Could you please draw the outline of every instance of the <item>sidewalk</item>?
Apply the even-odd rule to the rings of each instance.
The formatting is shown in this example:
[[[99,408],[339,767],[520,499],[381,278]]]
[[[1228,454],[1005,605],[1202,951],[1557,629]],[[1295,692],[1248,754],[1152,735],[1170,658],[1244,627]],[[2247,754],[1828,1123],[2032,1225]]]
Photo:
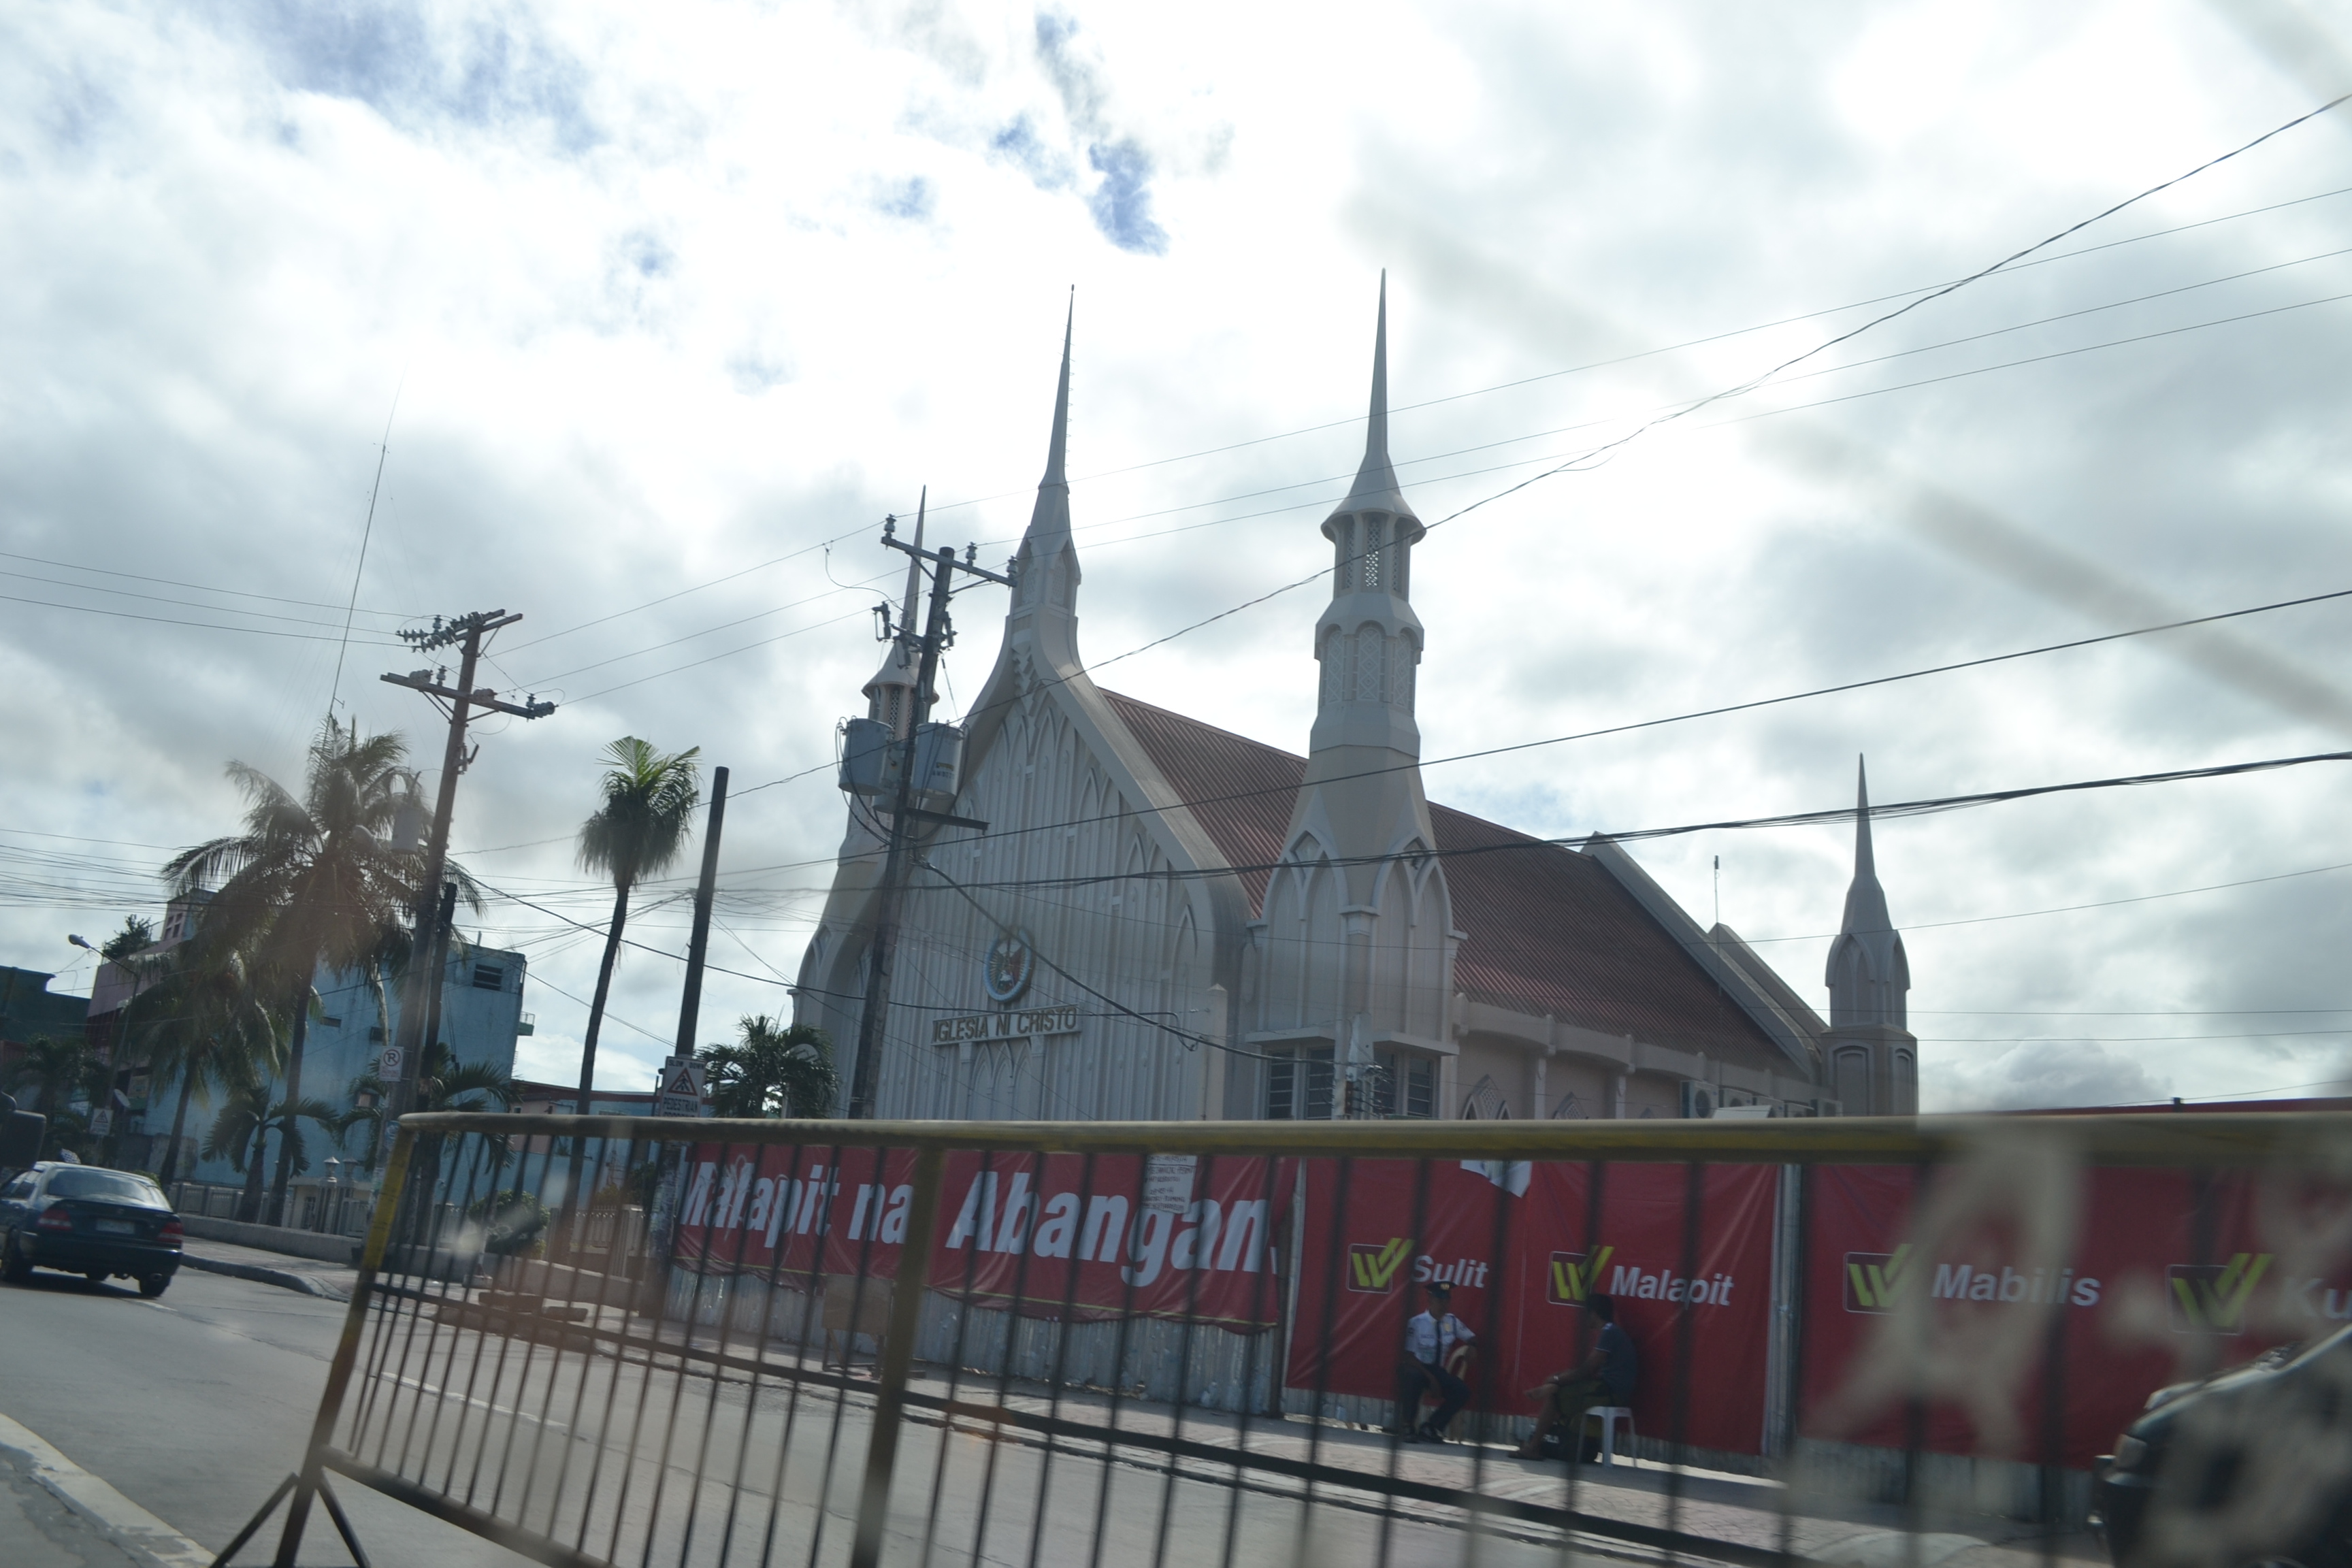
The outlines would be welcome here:
[[[340,1301],[348,1301],[355,1286],[357,1271],[355,1267],[190,1237],[184,1243],[182,1266],[205,1272],[239,1278]]]
[[[212,1554],[131,1501],[12,1419],[0,1418],[0,1551],[12,1568],[204,1568]]]

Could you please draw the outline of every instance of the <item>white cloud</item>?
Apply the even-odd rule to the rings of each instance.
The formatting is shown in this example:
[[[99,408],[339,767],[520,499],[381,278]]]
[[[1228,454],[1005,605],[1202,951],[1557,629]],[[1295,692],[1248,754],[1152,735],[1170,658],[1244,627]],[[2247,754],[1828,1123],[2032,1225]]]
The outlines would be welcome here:
[[[532,955],[530,1076],[563,1079],[593,984],[609,894],[576,871],[564,841],[592,806],[596,752],[625,731],[730,764],[736,782],[705,1037],[783,1000],[842,821],[821,764],[875,658],[865,611],[891,572],[871,526],[930,485],[940,535],[1008,552],[1038,472],[1066,288],[1079,289],[1073,443],[1086,649],[1097,662],[1318,567],[1317,521],[1356,458],[1375,272],[1390,265],[1397,402],[1525,384],[1398,414],[1400,472],[1433,521],[1696,390],[1731,384],[1865,316],[1822,310],[1958,276],[2311,106],[2307,90],[2200,8],[1984,9],[1853,13],[1376,5],[1333,29],[1309,12],[949,5],[790,9],[415,5],[226,9],[64,6],[0,36],[0,547],[11,605],[0,624],[5,960],[64,964],[63,938],[154,900],[153,865],[230,822],[229,756],[289,777],[332,688],[357,719],[430,746],[431,712],[374,676],[413,663],[387,635],[404,616],[501,605],[524,612],[487,679],[562,700],[552,720],[490,725],[463,793],[457,840],[478,875],[551,911],[501,902],[486,934]],[[1924,530],[1901,494],[1817,461],[1823,440],[1969,502],[2134,587],[2201,611],[2347,585],[2345,306],[2340,196],[2031,268],[1933,304],[1806,368],[1831,371],[1656,430],[1594,470],[1551,479],[1433,531],[1415,567],[1432,758],[2115,629],[2085,599]],[[1930,1098],[2230,1091],[2321,1079],[2342,1047],[2343,872],[2133,904],[2111,901],[2352,861],[2332,774],[2309,770],[1888,824],[1879,856],[1912,955]],[[2324,749],[2343,738],[2159,638],[1429,772],[1433,795],[1549,834],[1837,805],[1862,750],[1887,799]],[[1103,682],[1296,748],[1310,716],[1312,589],[1112,666]],[[1696,910],[1724,856],[1724,914],[1814,994],[1848,852],[1838,833],[1659,840],[1643,857]],[[2202,222],[2352,185],[2352,139],[2321,121],[2172,191],[2063,248]],[[649,1066],[674,1027],[678,964],[626,949],[604,1047]],[[2345,611],[2324,605],[2243,623],[2242,636],[2311,671],[2346,668]],[[401,401],[340,689],[337,628],[394,388]],[[970,598],[948,681],[968,700],[993,652],[992,605]],[[2002,369],[2000,363],[2288,305],[2290,312]],[[680,952],[685,909],[646,900],[630,934]],[[1723,428],[1718,419],[1951,374],[1960,377]],[[1570,375],[1553,372],[1767,321],[1771,329]],[[2293,260],[2302,265],[2037,326],[2021,325]],[[99,609],[297,634],[263,637],[95,615]]]

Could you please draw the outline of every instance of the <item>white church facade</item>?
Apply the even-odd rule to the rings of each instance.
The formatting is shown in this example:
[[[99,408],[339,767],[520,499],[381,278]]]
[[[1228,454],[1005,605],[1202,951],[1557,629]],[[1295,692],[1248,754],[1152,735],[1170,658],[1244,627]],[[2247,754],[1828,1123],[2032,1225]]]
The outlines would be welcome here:
[[[924,823],[901,910],[874,1105],[880,1117],[1066,1120],[1676,1117],[1752,1104],[1787,1114],[1909,1114],[1916,1110],[1916,1042],[1905,1026],[1908,963],[1875,876],[1865,795],[1843,924],[1830,958],[1827,1021],[1728,927],[1702,928],[1614,842],[1554,846],[1425,799],[1415,709],[1424,633],[1410,597],[1423,527],[1398,486],[1387,451],[1384,298],[1376,336],[1366,452],[1354,487],[1321,529],[1334,549],[1330,599],[1314,626],[1319,700],[1303,757],[1097,687],[1077,651],[1080,564],[1072,541],[1065,457],[1071,349],[1066,333],[1045,477],[1020,550],[1001,650],[968,716],[954,815],[987,827]],[[850,1077],[883,863],[882,819],[855,799],[834,884],[797,976],[794,1019],[826,1029]],[[904,735],[924,709],[906,650],[896,644],[866,690],[869,715]]]

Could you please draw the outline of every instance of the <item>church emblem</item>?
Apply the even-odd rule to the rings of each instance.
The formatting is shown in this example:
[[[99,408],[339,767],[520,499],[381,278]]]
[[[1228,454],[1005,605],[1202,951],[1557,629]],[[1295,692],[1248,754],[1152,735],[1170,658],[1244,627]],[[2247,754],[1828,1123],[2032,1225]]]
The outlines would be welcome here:
[[[1025,931],[1002,934],[987,952],[983,961],[983,976],[986,992],[992,1002],[1007,1005],[1019,999],[1029,986],[1036,961]]]

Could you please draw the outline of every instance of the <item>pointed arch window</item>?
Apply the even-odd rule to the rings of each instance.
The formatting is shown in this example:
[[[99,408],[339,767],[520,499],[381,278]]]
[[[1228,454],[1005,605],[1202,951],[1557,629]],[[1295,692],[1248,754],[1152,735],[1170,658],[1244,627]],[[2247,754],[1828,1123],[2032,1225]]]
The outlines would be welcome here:
[[[1381,586],[1384,536],[1384,520],[1377,513],[1365,519],[1363,549],[1360,565],[1360,580],[1364,590],[1377,590]]]

